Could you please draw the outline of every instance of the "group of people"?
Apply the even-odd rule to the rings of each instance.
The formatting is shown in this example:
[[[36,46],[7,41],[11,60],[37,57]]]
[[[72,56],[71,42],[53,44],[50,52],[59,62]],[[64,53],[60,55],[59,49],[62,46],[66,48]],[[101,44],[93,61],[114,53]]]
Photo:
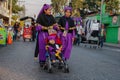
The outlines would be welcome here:
[[[97,20],[88,19],[85,21],[84,19],[84,23],[83,23],[81,18],[79,17],[78,17],[74,19],[77,31],[77,33],[74,43],[74,45],[79,45],[80,43],[84,43],[88,42],[90,44],[96,44],[97,46],[102,48],[103,46],[103,44],[105,40],[106,31],[105,30],[105,25],[103,24],[100,25],[99,21]],[[92,43],[89,41],[94,41]],[[96,39],[97,37],[97,41]]]
[[[36,29],[38,33],[37,37],[35,53],[35,59],[39,56],[39,62],[42,67],[45,63],[46,59],[46,53],[48,48],[50,50],[50,54],[53,55],[53,63],[55,58],[54,56],[56,52],[60,53],[58,52],[62,53],[62,54],[66,61],[67,60],[71,57],[70,56],[72,48],[73,40],[74,42],[75,32],[76,28],[74,24],[74,20],[71,18],[72,12],[72,8],[67,6],[67,7],[64,8],[64,13],[65,13],[63,17],[62,16],[57,24],[55,20],[55,19],[51,13],[51,11],[52,7],[48,4],[44,4],[43,7],[40,12],[37,18],[36,22],[37,24]],[[54,45],[58,43],[59,49]],[[47,48],[46,50],[46,46],[47,44]]]
[[[44,65],[46,60],[46,55],[47,49],[49,49],[52,56],[56,54],[54,53],[62,53],[63,57],[64,55],[65,60],[68,60],[70,58],[72,47],[75,37],[76,33],[77,34],[79,35],[77,36],[84,35],[84,32],[81,24],[76,25],[73,19],[72,17],[71,19],[72,12],[72,8],[68,6],[67,5],[64,9],[64,16],[63,16],[59,19],[58,24],[55,20],[55,19],[51,13],[51,11],[52,7],[48,4],[44,4],[37,18],[36,23],[37,23],[36,30],[38,34],[37,37],[35,52],[35,55],[34,56],[36,60],[39,54],[39,61],[40,65]],[[58,43],[59,49],[54,45]],[[46,50],[46,46],[47,44],[47,48]],[[100,41],[103,42],[103,40]],[[55,57],[52,58],[55,59]],[[76,27],[77,26],[79,27]],[[54,60],[53,61],[54,63]]]
[[[36,38],[36,34],[35,23],[33,22],[31,22],[31,25],[26,24],[28,25],[24,25],[23,29],[18,22],[16,22],[13,27],[13,34],[14,32],[13,38],[14,42],[15,40],[19,40],[21,36],[22,36],[24,32],[24,28],[28,28],[31,27],[30,30],[31,34],[29,34],[33,37],[31,38],[33,42],[34,42]]]

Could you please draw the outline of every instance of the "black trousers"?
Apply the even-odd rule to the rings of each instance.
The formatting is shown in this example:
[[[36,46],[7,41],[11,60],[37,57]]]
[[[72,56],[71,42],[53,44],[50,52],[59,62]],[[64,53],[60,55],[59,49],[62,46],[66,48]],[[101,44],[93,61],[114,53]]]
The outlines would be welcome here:
[[[75,35],[77,36],[75,42],[74,40],[74,45],[78,44],[79,46],[80,42],[80,36],[81,38],[80,34]]]
[[[39,46],[38,42],[39,42],[38,37],[37,37],[36,41],[37,39],[36,44],[35,50],[34,57],[38,57],[39,51]]]
[[[37,32],[33,31],[32,36],[32,41],[35,41],[36,37],[36,33]]]

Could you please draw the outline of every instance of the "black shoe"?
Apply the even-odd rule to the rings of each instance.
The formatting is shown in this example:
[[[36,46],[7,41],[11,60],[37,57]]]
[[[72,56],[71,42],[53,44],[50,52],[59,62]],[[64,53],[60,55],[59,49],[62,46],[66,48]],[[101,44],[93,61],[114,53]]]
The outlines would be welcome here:
[[[40,61],[39,63],[41,68],[42,67],[45,65],[45,61]]]
[[[62,63],[59,63],[58,69],[62,69],[63,68]]]
[[[48,68],[48,67],[45,63],[43,66],[44,71],[45,70],[49,69]]]

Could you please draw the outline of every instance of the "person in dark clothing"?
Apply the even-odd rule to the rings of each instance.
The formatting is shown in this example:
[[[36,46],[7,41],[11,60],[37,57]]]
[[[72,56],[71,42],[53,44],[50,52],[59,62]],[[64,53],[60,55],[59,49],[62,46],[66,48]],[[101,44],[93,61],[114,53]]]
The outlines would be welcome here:
[[[17,38],[18,30],[19,26],[20,25],[16,22],[13,27],[14,29],[14,33],[13,40],[16,40]]]
[[[99,42],[98,46],[102,48],[104,44],[104,36],[106,35],[105,31],[105,27],[103,23],[101,26],[101,27],[99,35]]]
[[[34,57],[36,57],[34,59],[36,60],[38,56],[39,50],[38,40],[38,36],[37,35],[36,44]]]
[[[32,26],[32,41],[34,42],[36,38],[36,34],[35,23],[33,21],[31,28]]]

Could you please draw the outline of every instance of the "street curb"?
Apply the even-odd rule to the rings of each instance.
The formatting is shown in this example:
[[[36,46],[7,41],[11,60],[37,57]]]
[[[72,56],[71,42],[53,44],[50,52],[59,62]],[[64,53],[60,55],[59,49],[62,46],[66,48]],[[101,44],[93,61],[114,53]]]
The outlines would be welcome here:
[[[120,49],[120,46],[119,45],[111,44],[104,43],[104,46],[107,47]]]

